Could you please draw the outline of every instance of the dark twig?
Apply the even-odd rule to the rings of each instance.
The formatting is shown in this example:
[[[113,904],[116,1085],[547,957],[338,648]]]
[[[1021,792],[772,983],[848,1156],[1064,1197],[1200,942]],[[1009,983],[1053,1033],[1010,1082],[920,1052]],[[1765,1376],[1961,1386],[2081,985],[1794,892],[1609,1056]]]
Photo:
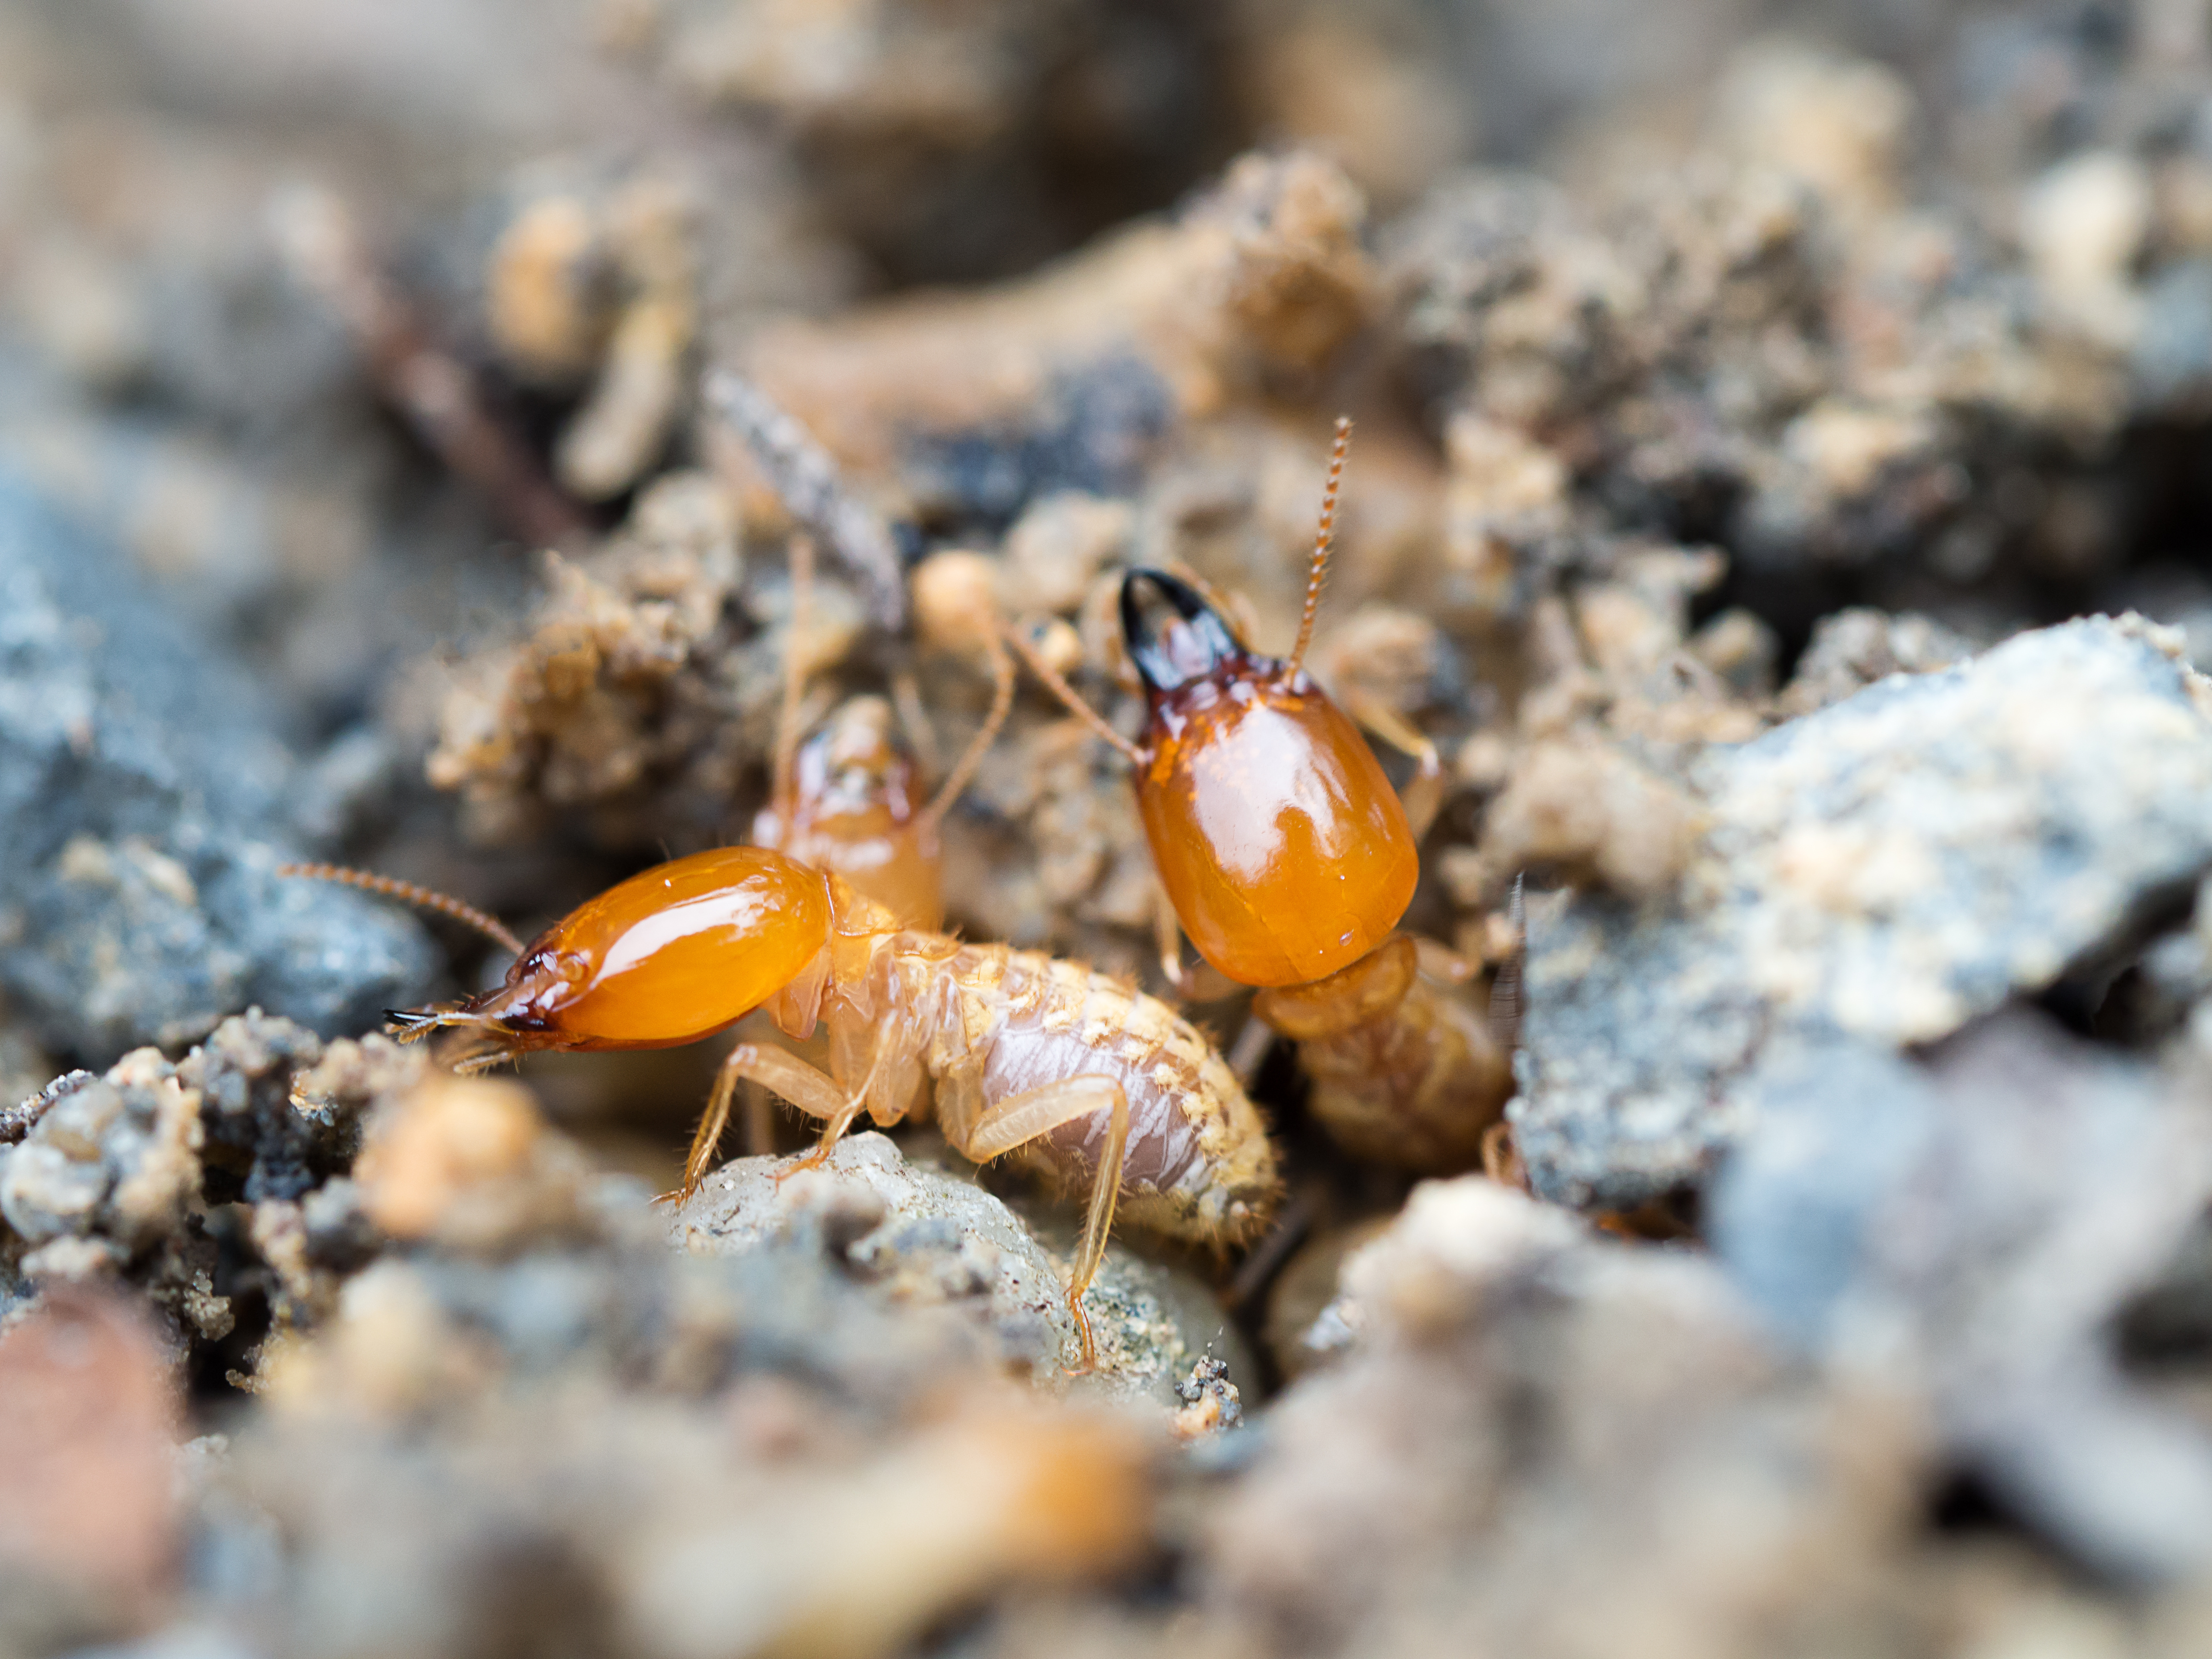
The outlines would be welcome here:
[[[1527,932],[1524,893],[1525,874],[1516,874],[1508,908],[1515,939],[1509,955],[1499,964],[1492,979],[1489,999],[1488,1018],[1492,1035],[1510,1055],[1517,1050],[1525,1003],[1524,980],[1527,951]]]
[[[1221,1301],[1231,1312],[1243,1310],[1259,1298],[1295,1249],[1313,1230],[1320,1213],[1310,1191],[1303,1189],[1294,1192],[1279,1212],[1269,1231],[1255,1244],[1222,1295]]]
[[[884,520],[843,485],[833,460],[802,425],[750,381],[732,371],[716,368],[707,374],[703,386],[707,402],[746,445],[788,513],[803,526],[814,532],[835,557],[867,587],[872,617],[887,630],[904,626],[906,591],[896,546]]]
[[[21,1141],[54,1103],[95,1079],[93,1073],[77,1068],[57,1077],[32,1096],[15,1106],[0,1109],[0,1146]]]
[[[279,238],[293,270],[343,322],[378,392],[449,469],[483,491],[510,530],[538,547],[581,542],[591,534],[586,518],[552,483],[528,451],[485,410],[469,369],[431,341],[414,307],[377,266],[345,204],[325,191],[303,190],[286,198],[276,222]]]

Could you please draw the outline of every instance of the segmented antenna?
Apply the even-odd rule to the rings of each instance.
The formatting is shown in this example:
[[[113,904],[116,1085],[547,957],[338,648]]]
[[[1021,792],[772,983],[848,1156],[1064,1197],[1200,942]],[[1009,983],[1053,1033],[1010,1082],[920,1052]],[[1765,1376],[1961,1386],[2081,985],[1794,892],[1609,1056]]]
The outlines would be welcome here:
[[[1063,676],[1049,665],[1013,625],[1000,629],[1000,637],[1073,713],[1133,766],[1146,765],[1149,757],[1146,751],[1118,732],[1073,690]]]
[[[523,954],[524,944],[508,929],[495,918],[459,899],[410,882],[348,866],[320,862],[289,862],[278,866],[276,873],[281,877],[317,879],[365,890],[446,915],[466,924],[515,955]]]
[[[918,821],[927,833],[933,833],[973,778],[1011,711],[1015,686],[1013,665],[1000,636],[992,635],[988,642],[988,659],[994,679],[994,699],[984,722],[919,817]]]
[[[1313,634],[1328,563],[1332,550],[1340,487],[1353,423],[1348,416],[1340,416],[1335,424],[1333,448],[1298,635],[1289,661],[1293,671],[1300,667]]]

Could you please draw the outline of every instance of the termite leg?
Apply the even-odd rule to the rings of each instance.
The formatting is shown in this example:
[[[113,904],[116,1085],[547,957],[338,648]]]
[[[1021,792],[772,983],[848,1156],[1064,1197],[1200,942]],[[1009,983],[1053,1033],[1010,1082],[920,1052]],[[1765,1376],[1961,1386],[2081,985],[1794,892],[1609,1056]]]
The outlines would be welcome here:
[[[890,684],[892,703],[912,752],[927,776],[942,775],[942,757],[933,722],[928,715],[914,671],[902,666],[892,675]]]
[[[867,1109],[875,1123],[886,1127],[902,1120],[919,1091],[926,1072],[919,1050],[893,1057],[889,1066],[879,1073],[867,1101]]]
[[[799,739],[806,664],[803,656],[804,632],[811,618],[815,551],[811,538],[802,532],[791,540],[789,556],[790,598],[786,623],[783,678],[773,757],[771,802],[780,821],[787,827],[792,823],[795,803],[795,764]]]
[[[802,1167],[810,1167],[824,1158],[858,1109],[829,1077],[809,1064],[781,1050],[748,1042],[737,1044],[725,1058],[687,1159],[684,1184],[676,1197],[687,1201],[701,1187],[729,1121],[733,1098],[740,1082],[757,1082],[811,1115],[827,1120],[830,1125],[820,1147]]]
[[[1209,1001],[1236,994],[1239,986],[1201,958],[1187,963],[1182,957],[1181,921],[1164,884],[1158,881],[1156,872],[1154,912],[1155,944],[1164,976],[1174,998],[1181,1002]]]
[[[743,1135],[747,1154],[754,1157],[771,1155],[775,1151],[775,1128],[773,1101],[766,1091],[749,1079],[744,1085],[745,1107]]]
[[[1177,998],[1188,1000],[1191,981],[1182,963],[1181,924],[1173,900],[1166,887],[1156,876],[1154,884],[1154,932],[1160,963],[1168,985]]]
[[[1344,708],[1354,720],[1386,744],[1416,761],[1416,772],[1400,794],[1415,841],[1424,838],[1443,805],[1444,792],[1443,769],[1437,744],[1397,711],[1377,699],[1354,690],[1344,698]]]
[[[1078,1333],[1083,1369],[1095,1367],[1097,1348],[1081,1300],[1102,1262],[1117,1200],[1128,1132],[1128,1105],[1121,1084],[1105,1077],[1075,1077],[1010,1096],[984,1109],[968,1130],[963,1154],[981,1164],[1103,1108],[1109,1111],[1108,1139],[1096,1172],[1083,1237],[1068,1281],[1067,1300]]]
[[[1249,1016],[1229,1052],[1223,1057],[1240,1085],[1249,1091],[1270,1049],[1276,1034],[1264,1020],[1255,1015]]]

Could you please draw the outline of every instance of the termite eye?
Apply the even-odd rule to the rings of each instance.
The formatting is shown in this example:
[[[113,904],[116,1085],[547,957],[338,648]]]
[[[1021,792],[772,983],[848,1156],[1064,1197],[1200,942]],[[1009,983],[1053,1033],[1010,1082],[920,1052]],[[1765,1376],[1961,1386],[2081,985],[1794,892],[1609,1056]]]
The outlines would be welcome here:
[[[1124,579],[1119,599],[1127,651],[1149,690],[1165,694],[1214,674],[1247,653],[1228,624],[1194,586],[1170,574],[1150,568],[1131,570]]]
[[[541,945],[520,957],[509,969],[509,983],[518,983],[531,978],[568,985],[579,984],[591,976],[592,965],[575,953]]]

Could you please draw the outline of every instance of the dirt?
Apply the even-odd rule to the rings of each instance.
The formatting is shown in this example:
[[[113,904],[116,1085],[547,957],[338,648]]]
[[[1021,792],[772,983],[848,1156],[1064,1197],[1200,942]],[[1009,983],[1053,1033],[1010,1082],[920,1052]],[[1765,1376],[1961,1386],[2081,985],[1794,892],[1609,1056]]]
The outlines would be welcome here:
[[[0,1653],[1155,1654],[2188,1655],[2212,1643],[2212,16],[2197,0],[1906,8],[1731,0],[1139,5],[628,0],[397,4],[14,0],[0,11]],[[1033,677],[939,830],[949,927],[1078,959],[1180,1003],[1245,1073],[1288,1173],[1278,1224],[1242,1255],[1118,1234],[1089,1306],[1102,1364],[1086,1375],[1063,1300],[1076,1209],[903,1125],[794,1176],[809,1127],[741,1111],[744,1154],[666,1205],[720,1049],[532,1057],[513,1075],[458,1076],[379,1022],[496,979],[505,957],[453,921],[276,871],[338,860],[460,896],[526,937],[656,859],[742,840],[768,800],[787,697],[804,731],[853,706],[904,749],[923,799],[987,717],[1001,621],[1121,734],[1144,717],[1116,608],[1126,569],[1179,568],[1261,650],[1291,646],[1337,416],[1355,428],[1310,667],[1403,787],[1432,744],[1443,799],[1423,840],[1399,1014],[1279,1037],[1218,973],[1170,983],[1127,763]]]

